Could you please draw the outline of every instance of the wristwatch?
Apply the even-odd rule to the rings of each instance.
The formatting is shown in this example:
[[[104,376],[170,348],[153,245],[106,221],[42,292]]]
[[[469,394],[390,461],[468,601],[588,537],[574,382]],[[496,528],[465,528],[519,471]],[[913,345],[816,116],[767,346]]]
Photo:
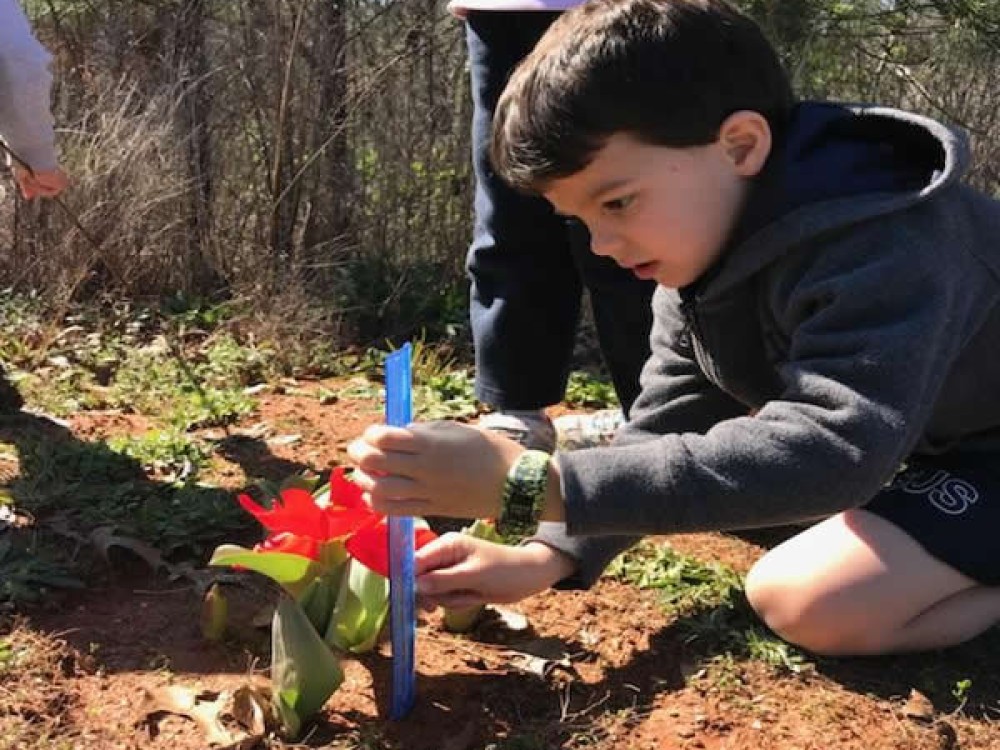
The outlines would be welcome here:
[[[513,537],[522,537],[533,533],[536,529],[546,496],[549,463],[552,455],[540,450],[526,450],[519,455],[509,470],[504,485],[501,510],[497,528],[506,536]]]

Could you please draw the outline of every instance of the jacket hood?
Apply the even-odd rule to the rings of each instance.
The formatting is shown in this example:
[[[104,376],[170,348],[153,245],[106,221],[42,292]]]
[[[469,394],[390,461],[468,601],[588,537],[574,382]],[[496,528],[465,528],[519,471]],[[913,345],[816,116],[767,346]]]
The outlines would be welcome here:
[[[787,129],[779,138],[762,174],[755,180],[721,261],[697,284],[699,296],[711,297],[744,280],[791,249],[819,235],[910,208],[959,182],[969,166],[969,148],[964,134],[930,118],[889,107],[808,102],[798,105]]]

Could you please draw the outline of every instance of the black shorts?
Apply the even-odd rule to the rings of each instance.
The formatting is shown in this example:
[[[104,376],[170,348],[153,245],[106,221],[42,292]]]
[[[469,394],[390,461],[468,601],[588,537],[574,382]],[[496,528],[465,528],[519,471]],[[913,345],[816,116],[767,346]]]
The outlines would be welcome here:
[[[892,482],[862,508],[891,522],[916,540],[929,554],[983,585],[1000,586],[1000,456],[992,453],[968,453],[928,457],[913,457]]]

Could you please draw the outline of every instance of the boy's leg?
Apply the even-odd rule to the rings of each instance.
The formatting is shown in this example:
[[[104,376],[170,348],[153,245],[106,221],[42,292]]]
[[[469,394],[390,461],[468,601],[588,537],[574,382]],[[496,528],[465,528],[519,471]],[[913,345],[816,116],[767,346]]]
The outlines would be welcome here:
[[[986,466],[990,456],[966,462],[946,462],[907,470],[864,509],[851,510],[822,522],[776,547],[762,558],[747,575],[747,597],[771,628],[788,640],[816,652],[834,655],[878,654],[940,648],[966,641],[1000,621],[1000,555],[993,540],[1000,511],[1000,472]]]
[[[533,12],[470,12],[467,21],[467,37],[474,107],[472,141],[476,183],[474,236],[468,256],[468,270],[472,281],[470,315],[476,359],[476,389],[478,398],[500,410],[536,410],[560,401],[563,397],[579,314],[581,285],[570,254],[565,220],[557,216],[543,199],[520,195],[500,181],[489,166],[488,152],[494,107],[512,69],[532,47],[557,14]]]

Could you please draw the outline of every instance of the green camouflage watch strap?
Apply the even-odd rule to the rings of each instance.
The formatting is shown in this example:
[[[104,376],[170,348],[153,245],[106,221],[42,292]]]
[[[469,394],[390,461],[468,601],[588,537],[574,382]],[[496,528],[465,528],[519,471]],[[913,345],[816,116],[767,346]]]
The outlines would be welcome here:
[[[535,531],[544,503],[546,492],[550,454],[537,450],[526,450],[519,455],[509,470],[504,486],[501,511],[498,526],[505,536],[525,536]]]

